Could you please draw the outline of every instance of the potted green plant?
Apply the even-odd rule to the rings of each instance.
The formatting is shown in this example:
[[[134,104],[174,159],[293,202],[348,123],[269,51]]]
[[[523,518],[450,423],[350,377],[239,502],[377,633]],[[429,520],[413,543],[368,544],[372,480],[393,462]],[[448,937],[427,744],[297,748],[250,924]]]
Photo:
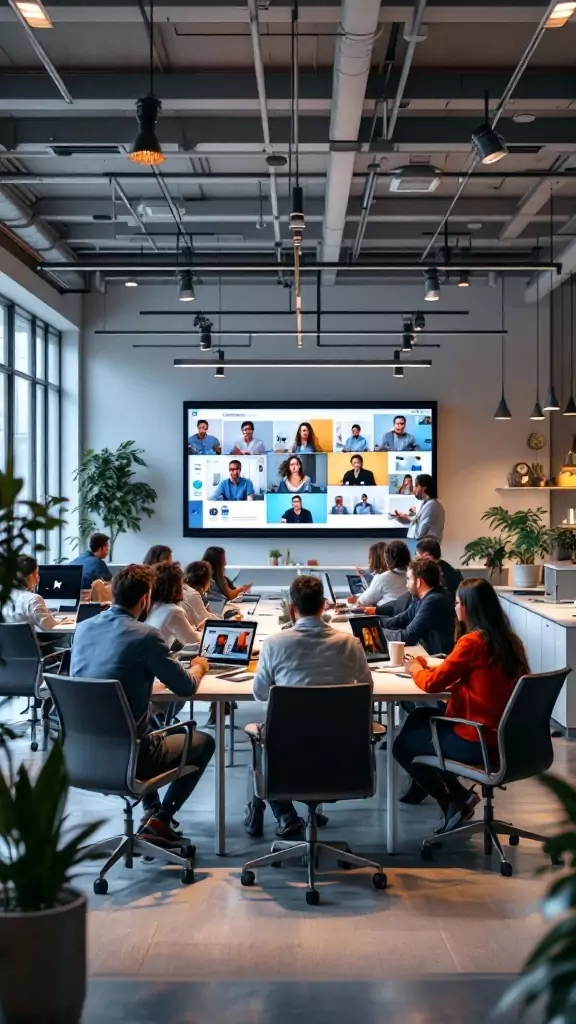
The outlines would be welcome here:
[[[89,449],[85,453],[81,464],[74,474],[79,486],[79,497],[80,533],[83,540],[99,526],[110,535],[110,560],[113,561],[114,545],[120,533],[129,531],[140,532],[142,516],[151,517],[154,513],[154,504],[157,499],[157,492],[147,483],[135,480],[135,466],[143,467],[147,465],[142,456],[142,449],[135,448],[135,441],[127,441],[120,444],[114,452],[107,448],[99,452]]]
[[[576,529],[572,529],[563,527],[558,527],[555,532],[555,540],[559,558],[563,558],[568,554],[572,561],[576,562]]]
[[[61,745],[56,743],[33,783],[22,764],[14,775],[9,758],[5,757],[0,779],[0,1009],[7,1024],[79,1024],[85,997],[86,972],[86,896],[70,886],[72,869],[87,857],[85,845],[100,823],[67,831],[65,813],[69,784]]]
[[[556,531],[545,527],[543,519],[546,510],[542,507],[512,512],[500,506],[489,507],[481,517],[497,534],[497,545],[505,547],[504,556],[514,561],[514,584],[519,587],[528,588],[538,585],[540,577],[540,566],[536,564],[536,559],[549,553],[554,546]],[[495,538],[478,538],[487,543]]]
[[[490,569],[490,579],[499,578],[502,574],[504,562],[507,555],[506,545],[502,537],[480,537],[466,545],[460,563],[466,566],[473,562],[480,562],[486,567]]]
[[[279,549],[274,548],[269,550],[270,564],[272,566],[278,566],[282,553]]]
[[[546,843],[545,851],[555,863],[568,856],[570,866],[550,884],[543,903],[543,913],[546,918],[560,918],[538,944],[528,959],[518,980],[514,983],[501,1000],[498,1009],[507,1019],[511,1008],[519,1008],[522,1014],[531,1006],[540,1004],[542,1013],[537,1018],[544,1024],[573,1024],[576,1018],[576,790],[567,782],[552,775],[543,775],[540,780],[560,802],[564,813],[562,831]]]

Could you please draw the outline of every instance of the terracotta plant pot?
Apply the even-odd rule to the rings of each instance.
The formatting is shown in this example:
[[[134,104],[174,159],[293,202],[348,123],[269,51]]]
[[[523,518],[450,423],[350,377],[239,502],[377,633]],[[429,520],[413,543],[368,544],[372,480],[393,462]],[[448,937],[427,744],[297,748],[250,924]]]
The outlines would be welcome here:
[[[273,566],[278,566],[279,562],[279,560],[277,557],[275,557],[270,558],[270,565]]]
[[[0,912],[0,1018],[4,1024],[76,1024],[80,1023],[85,998],[86,976],[86,897],[72,888],[62,892],[60,904],[52,909],[33,913]]]

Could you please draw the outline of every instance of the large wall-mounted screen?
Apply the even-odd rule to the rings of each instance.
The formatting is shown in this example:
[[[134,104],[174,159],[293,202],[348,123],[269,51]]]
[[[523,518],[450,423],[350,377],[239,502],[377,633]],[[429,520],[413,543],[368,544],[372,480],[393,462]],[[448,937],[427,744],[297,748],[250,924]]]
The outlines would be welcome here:
[[[410,403],[289,405],[254,403],[225,403],[202,406],[188,401],[184,406],[184,535],[196,536],[200,531],[234,535],[309,535],[366,533],[400,537],[406,533],[394,513],[408,514],[419,505],[412,492],[418,473],[436,473],[436,405],[431,402]]]

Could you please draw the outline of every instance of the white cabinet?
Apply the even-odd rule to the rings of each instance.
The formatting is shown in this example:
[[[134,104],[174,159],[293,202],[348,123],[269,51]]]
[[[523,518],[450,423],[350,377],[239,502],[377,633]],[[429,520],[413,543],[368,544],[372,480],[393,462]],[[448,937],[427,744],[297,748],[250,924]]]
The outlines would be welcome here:
[[[542,628],[545,622],[539,615],[527,610],[526,615],[525,635],[523,640],[527,655],[529,667],[532,673],[538,673],[542,671]],[[519,630],[517,635],[522,636]]]
[[[509,607],[509,616],[513,631],[526,643],[527,633],[527,618],[530,613],[523,607],[514,603],[510,602]]]

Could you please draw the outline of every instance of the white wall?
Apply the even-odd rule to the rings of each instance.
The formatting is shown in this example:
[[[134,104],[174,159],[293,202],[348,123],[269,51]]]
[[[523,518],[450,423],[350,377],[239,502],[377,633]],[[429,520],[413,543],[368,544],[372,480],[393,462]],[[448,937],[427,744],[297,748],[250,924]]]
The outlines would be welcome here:
[[[165,284],[134,289],[110,286],[106,296],[96,293],[85,298],[81,412],[83,445],[93,447],[115,446],[122,440],[133,439],[144,449],[149,468],[146,477],[160,494],[155,517],[143,524],[143,534],[120,539],[114,560],[139,559],[151,543],[169,543],[182,561],[200,555],[205,540],[182,538],[182,401],[214,403],[220,399],[322,401],[393,400],[439,403],[439,493],[448,513],[443,553],[456,562],[466,542],[484,531],[479,517],[486,508],[506,498],[494,489],[505,484],[512,465],[521,460],[535,461],[525,442],[533,426],[528,418],[534,399],[534,309],[523,305],[524,281],[516,278],[507,284],[507,398],[514,417],[510,422],[495,422],[492,417],[500,396],[500,336],[429,338],[442,346],[425,352],[434,361],[431,369],[407,371],[403,380],[393,379],[391,370],[229,371],[223,381],[206,372],[173,368],[174,356],[199,355],[197,350],[174,349],[186,338],[97,336],[95,329],[174,329],[192,326],[192,316],[140,317],[140,310],[179,310],[175,286]],[[250,309],[286,309],[287,293],[276,285],[223,284],[220,307],[216,286],[199,287],[195,309],[248,310],[242,320],[223,317],[220,327],[276,329],[293,325],[293,319],[250,317]],[[346,284],[324,289],[323,303],[333,310],[355,308],[359,311],[424,307],[421,284],[392,286]],[[466,326],[475,330],[500,328],[500,293],[482,281],[469,289],[445,288],[438,309],[470,310],[469,317],[430,317],[428,325],[444,329]],[[365,560],[367,542],[357,537],[346,540],[314,539],[289,542],[291,554],[297,561],[316,556],[320,561],[353,562]],[[266,562],[271,544],[267,539],[227,539],[228,562]],[[295,339],[255,339],[251,354],[261,358],[298,358]],[[399,318],[362,318],[364,328],[393,327]],[[306,339],[301,361],[318,357],[314,337]],[[377,350],[354,346],[353,354],[368,360]],[[324,356],[352,357],[352,350],[321,350]],[[345,322],[336,315],[325,319],[325,328],[342,327]],[[304,309],[314,309],[314,294],[304,293]],[[164,345],[159,349],[133,349],[137,342]],[[547,431],[547,423],[536,424],[543,434]],[[546,462],[548,447],[537,457]]]

